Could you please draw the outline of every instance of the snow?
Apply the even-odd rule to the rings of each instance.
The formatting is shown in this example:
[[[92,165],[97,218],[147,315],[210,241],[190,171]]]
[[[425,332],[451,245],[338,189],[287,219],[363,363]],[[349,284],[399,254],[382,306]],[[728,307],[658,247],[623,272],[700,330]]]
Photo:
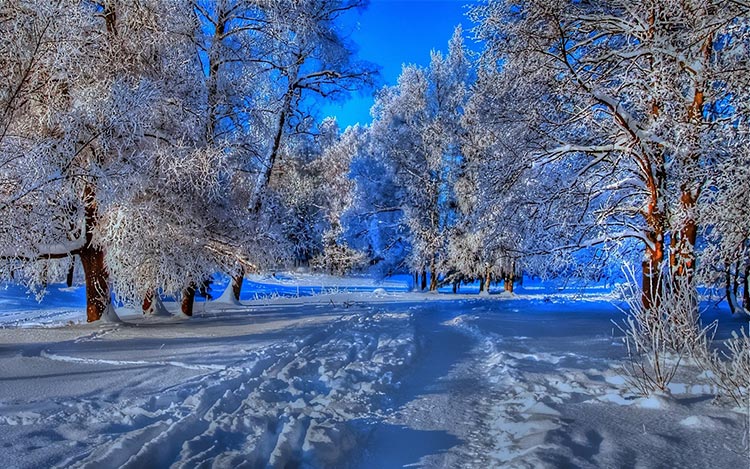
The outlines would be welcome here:
[[[0,318],[0,442],[6,467],[363,467],[618,467],[744,467],[747,463],[747,411],[715,402],[706,376],[678,374],[668,393],[641,398],[629,391],[618,365],[626,353],[610,322],[620,316],[606,288],[592,288],[587,292],[556,291],[543,285],[527,285],[512,297],[411,293],[408,281],[377,282],[362,277],[344,280],[298,273],[248,279],[246,286],[266,281],[259,290],[267,294],[279,285],[315,295],[264,295],[253,301],[197,303],[194,318],[167,315],[145,316],[133,309],[117,308],[121,323],[68,324],[85,317],[76,291],[55,291],[47,303],[32,307],[7,292]],[[165,301],[164,308],[175,313],[180,305]],[[731,322],[718,333],[727,336]]]

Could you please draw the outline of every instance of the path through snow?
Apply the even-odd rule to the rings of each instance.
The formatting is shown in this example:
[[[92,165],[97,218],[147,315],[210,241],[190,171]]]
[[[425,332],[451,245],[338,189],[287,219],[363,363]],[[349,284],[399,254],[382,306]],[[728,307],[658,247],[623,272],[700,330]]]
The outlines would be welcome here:
[[[361,293],[347,297],[319,297],[301,304],[210,305],[191,321],[129,317],[131,324],[0,330],[0,444],[9,467],[405,467],[684,467],[743,467],[748,457],[742,438],[746,422],[744,414],[711,404],[707,389],[692,382],[674,388],[682,393],[657,405],[628,396],[613,365],[624,353],[609,321],[618,314],[605,303],[552,305],[544,302],[481,300],[437,301],[435,296],[408,303],[413,296],[376,300]]]

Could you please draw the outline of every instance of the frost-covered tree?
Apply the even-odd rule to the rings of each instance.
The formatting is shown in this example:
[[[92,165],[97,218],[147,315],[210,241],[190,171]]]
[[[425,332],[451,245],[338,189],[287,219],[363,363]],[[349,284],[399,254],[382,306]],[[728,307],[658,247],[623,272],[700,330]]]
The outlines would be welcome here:
[[[710,176],[705,203],[700,206],[700,219],[705,223],[704,236],[706,246],[699,255],[701,280],[713,285],[722,285],[732,314],[743,311],[750,315],[750,190],[750,152],[747,144],[750,134],[747,121],[736,123],[736,134],[726,149],[728,153],[722,161],[709,169]],[[742,303],[738,301],[741,287]]]
[[[410,248],[408,237],[408,227],[405,222],[402,207],[405,191],[396,184],[393,168],[380,158],[381,154],[376,140],[372,138],[369,129],[364,129],[358,149],[351,162],[350,170],[354,183],[351,206],[344,214],[342,222],[345,227],[345,237],[349,245],[367,255],[375,273],[384,277],[398,271],[408,270],[406,257]]]
[[[480,22],[476,32],[487,44],[486,55],[538,87],[527,87],[509,104],[533,117],[533,126],[544,143],[537,154],[541,162],[552,163],[564,161],[577,167],[573,172],[589,195],[582,200],[592,215],[569,227],[571,232],[584,233],[579,244],[586,246],[627,239],[639,240],[644,247],[642,270],[644,301],[648,305],[659,290],[660,268],[668,263],[677,277],[692,278],[695,267],[695,249],[698,223],[696,209],[704,189],[703,167],[717,156],[717,132],[729,127],[720,121],[741,107],[730,105],[746,77],[747,52],[745,40],[747,6],[737,2],[664,0],[634,3],[617,0],[596,3],[560,1],[536,2],[495,1],[475,8],[471,16]],[[709,110],[723,107],[721,120]]]
[[[353,60],[352,47],[339,28],[338,17],[362,5],[360,1],[278,2],[220,0],[60,1],[18,0],[0,4],[1,65],[7,70],[0,83],[3,224],[0,230],[6,248],[2,251],[3,275],[35,286],[71,272],[73,255],[81,261],[88,290],[87,318],[96,321],[111,304],[111,286],[122,300],[152,299],[158,292],[183,294],[183,310],[189,314],[196,285],[212,272],[272,264],[278,257],[276,238],[280,221],[272,207],[260,211],[276,156],[285,143],[283,137],[308,120],[305,106],[311,95],[327,97],[346,92],[370,80],[372,69]]]
[[[298,151],[294,135],[307,132],[312,126],[311,105],[321,98],[332,99],[368,85],[374,77],[374,66],[356,60],[352,45],[341,28],[339,20],[342,15],[364,6],[363,0],[326,0],[318,2],[227,0],[194,0],[194,8],[204,30],[199,46],[205,77],[211,128],[207,134],[234,156],[232,183],[239,210],[232,223],[232,245],[240,245],[253,265],[267,265],[270,251],[272,260],[284,257],[282,241],[269,234],[281,231],[281,227],[273,227],[278,200],[268,189],[280,156]],[[235,298],[239,298],[242,277],[248,264],[240,261],[234,269],[232,286]]]
[[[26,218],[26,227],[14,226],[4,230],[10,237],[25,233],[34,240],[4,257],[9,260],[6,272],[28,276],[28,282],[50,270],[39,259],[73,256],[80,258],[86,282],[88,321],[98,320],[110,306],[110,271],[106,264],[107,247],[101,234],[109,231],[110,212],[132,193],[133,174],[141,174],[165,151],[171,160],[174,142],[190,140],[194,120],[181,90],[193,71],[184,69],[180,45],[189,41],[178,34],[190,20],[186,3],[153,0],[132,2],[58,2],[48,7],[46,2],[14,2],[11,19],[3,22],[3,34],[13,35],[20,30],[36,35],[37,42],[16,43],[19,48],[7,56],[11,67],[26,67],[28,75],[44,79],[28,89],[26,98],[16,102],[15,111],[7,122],[3,153],[17,163],[9,166],[6,175],[11,184],[6,185],[8,219]],[[35,181],[35,189],[22,194],[10,195],[41,172],[47,172],[42,185]],[[21,166],[30,164],[39,168],[36,174],[25,173]],[[45,213],[32,214],[31,207],[45,207]],[[44,227],[54,220],[56,232]],[[162,24],[170,24],[175,29],[163,28]],[[176,125],[181,118],[184,126]]]
[[[426,69],[411,65],[404,68],[396,86],[382,90],[374,106],[374,120],[369,132],[378,155],[392,169],[396,184],[403,188],[404,196],[401,203],[410,233],[411,250],[409,263],[413,272],[430,272],[430,291],[437,290],[439,273],[444,269],[450,228],[455,222],[455,202],[452,188],[460,158],[458,140],[460,133],[460,118],[466,97],[467,76],[469,66],[464,48],[461,29],[457,28],[450,42],[448,55],[444,56],[439,52],[432,52],[430,65]]]
[[[476,81],[471,88],[462,123],[464,129],[461,141],[461,169],[455,185],[455,190],[460,216],[451,238],[450,249],[450,264],[459,278],[480,278],[480,292],[487,290],[492,279],[504,279],[505,290],[512,291],[517,272],[522,269],[521,261],[522,253],[529,248],[529,237],[539,244],[539,238],[528,229],[536,224],[542,224],[543,220],[533,219],[528,210],[528,202],[538,202],[531,197],[530,180],[526,174],[531,166],[530,152],[532,142],[528,141],[528,123],[523,115],[512,107],[502,105],[504,101],[512,99],[517,90],[514,79],[507,73],[501,73],[493,67],[483,64],[479,68]]]

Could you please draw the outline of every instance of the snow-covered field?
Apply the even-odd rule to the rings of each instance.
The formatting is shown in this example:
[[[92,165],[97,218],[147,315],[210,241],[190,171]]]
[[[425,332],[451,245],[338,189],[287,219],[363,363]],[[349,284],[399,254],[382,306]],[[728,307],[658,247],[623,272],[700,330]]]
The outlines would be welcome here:
[[[515,297],[408,293],[408,277],[377,284],[365,278],[341,280],[321,277],[287,274],[250,278],[240,306],[214,301],[197,305],[194,318],[148,317],[120,308],[124,324],[82,325],[81,290],[57,290],[41,305],[23,298],[23,292],[10,286],[0,294],[0,440],[4,467],[366,467],[749,467],[747,410],[715,402],[709,386],[687,375],[676,377],[670,396],[639,398],[628,392],[618,365],[625,357],[625,349],[611,320],[621,318],[604,287],[565,293],[527,284]],[[739,326],[729,318],[721,323],[719,336]]]

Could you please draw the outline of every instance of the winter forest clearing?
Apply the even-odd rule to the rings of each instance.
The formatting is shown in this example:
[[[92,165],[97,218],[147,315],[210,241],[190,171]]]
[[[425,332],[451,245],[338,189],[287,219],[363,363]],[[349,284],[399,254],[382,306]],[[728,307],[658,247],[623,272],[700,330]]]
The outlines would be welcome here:
[[[0,0],[0,453],[9,467],[746,467],[750,462],[750,5],[746,0],[542,1],[487,0],[470,3],[342,0]]]

